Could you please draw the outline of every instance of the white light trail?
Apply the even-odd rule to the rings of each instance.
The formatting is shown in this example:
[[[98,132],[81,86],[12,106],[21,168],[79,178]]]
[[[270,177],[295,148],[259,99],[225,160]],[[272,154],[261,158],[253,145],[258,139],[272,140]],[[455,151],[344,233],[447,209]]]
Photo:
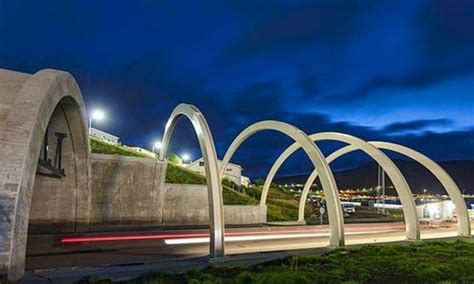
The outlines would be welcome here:
[[[233,236],[229,236],[225,237],[225,242],[251,241],[271,240],[284,239],[310,238],[325,237],[329,237],[329,233],[303,233],[301,234],[282,234],[260,235],[255,235]],[[178,238],[168,239],[164,240],[165,244],[170,245],[196,244],[209,243],[209,237],[196,237],[194,238]],[[346,235],[357,235],[371,233],[369,234],[375,233],[390,232],[386,230],[384,231],[378,231],[380,232],[373,231],[369,232],[365,231],[361,232],[354,232],[346,233]]]

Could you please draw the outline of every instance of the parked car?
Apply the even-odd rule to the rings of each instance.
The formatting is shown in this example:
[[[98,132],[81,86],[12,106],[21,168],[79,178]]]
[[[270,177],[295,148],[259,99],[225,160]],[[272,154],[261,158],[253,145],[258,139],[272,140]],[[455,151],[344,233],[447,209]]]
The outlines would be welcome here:
[[[342,203],[342,208],[345,213],[350,214],[354,214],[356,212],[354,204],[348,203]]]

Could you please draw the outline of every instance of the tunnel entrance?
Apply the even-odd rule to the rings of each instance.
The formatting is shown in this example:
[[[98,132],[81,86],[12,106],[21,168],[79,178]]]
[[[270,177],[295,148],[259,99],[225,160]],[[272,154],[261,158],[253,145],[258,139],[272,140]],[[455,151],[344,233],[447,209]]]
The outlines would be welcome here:
[[[32,264],[36,268],[41,267],[41,263],[35,262],[35,256],[53,252],[58,249],[60,235],[71,234],[87,230],[89,223],[90,194],[89,189],[89,167],[88,158],[89,152],[88,143],[84,136],[84,126],[75,100],[70,97],[64,97],[56,106],[53,111],[44,134],[35,173],[29,219],[26,253],[26,266],[27,270]]]
[[[74,232],[86,226],[86,219],[79,211],[88,205],[88,200],[87,188],[81,188],[80,180],[87,178],[86,162],[80,160],[86,157],[87,147],[77,142],[83,139],[77,139],[74,128],[80,121],[77,115],[77,107],[71,98],[67,97],[61,100],[55,108],[48,123],[39,155],[38,163],[35,175],[29,221],[28,234],[46,234]],[[82,186],[87,183],[82,182]]]
[[[0,138],[2,142],[0,149],[0,192],[2,196],[0,207],[3,214],[0,219],[0,274],[7,276],[9,280],[16,280],[22,277],[24,273],[27,242],[36,233],[76,232],[88,224],[90,191],[89,180],[89,145],[84,104],[78,85],[70,73],[49,69],[44,69],[32,75],[5,70],[0,70],[0,99],[2,103],[2,113],[0,117]]]

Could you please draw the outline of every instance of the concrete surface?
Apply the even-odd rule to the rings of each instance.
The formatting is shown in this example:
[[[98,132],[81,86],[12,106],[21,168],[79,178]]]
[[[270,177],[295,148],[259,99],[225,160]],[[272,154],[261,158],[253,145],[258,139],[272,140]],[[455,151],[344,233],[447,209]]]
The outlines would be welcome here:
[[[34,187],[45,189],[48,185],[40,180],[35,184],[37,165],[47,127],[51,120],[53,128],[69,134],[65,151],[66,159],[65,169],[69,177],[55,186],[54,190],[71,190],[69,194],[75,196],[77,200],[87,200],[89,192],[89,163],[88,159],[89,149],[84,104],[79,88],[73,78],[69,73],[49,69],[40,71],[32,75],[4,70],[0,70],[0,146],[0,223],[0,274],[7,274],[11,280],[17,279],[23,275],[26,248],[27,232]],[[31,214],[32,218],[40,217],[34,220],[40,222],[45,218],[53,218],[54,222],[61,222],[60,214],[69,214],[56,207],[61,194],[53,195],[51,199],[47,198],[43,208],[36,208]],[[87,222],[88,218],[87,214],[89,210],[83,207],[84,203],[78,203],[75,208],[77,220]],[[44,212],[49,209],[48,202],[51,202],[51,214]],[[42,198],[41,194],[35,198]],[[62,228],[69,229],[67,225]]]
[[[27,259],[28,273],[24,281],[38,281],[42,279],[50,279],[66,281],[79,278],[125,280],[150,271],[158,271],[170,273],[183,272],[193,268],[205,268],[208,264],[207,254],[208,248],[208,240],[203,242],[183,244],[170,244],[164,239],[117,242],[101,242],[58,245],[58,239],[48,235],[32,241],[31,253]],[[324,253],[330,251],[328,236],[328,226],[317,226],[246,228],[226,228],[226,245],[228,256],[220,260],[211,262],[216,266],[245,266],[280,258],[295,254],[307,254]],[[346,225],[346,235],[348,245],[357,245],[371,243],[377,243],[396,242],[405,240],[405,227],[403,223],[393,223]],[[448,224],[437,227],[424,226],[422,232],[422,239],[430,239],[456,237],[456,224]],[[201,230],[178,231],[154,231],[147,234],[170,235],[169,240],[177,240],[176,234],[192,235],[210,232]],[[258,237],[269,236],[273,239],[235,240],[228,239],[239,236],[243,237],[254,236]],[[191,237],[187,240],[196,241],[196,237]],[[111,235],[103,233],[94,235]],[[132,231],[128,235],[135,235]],[[47,248],[54,245],[53,249]],[[43,252],[54,252],[48,254]]]
[[[142,228],[165,226],[205,225],[209,224],[208,194],[206,185],[165,184],[162,189],[163,180],[165,176],[165,163],[149,158],[131,157],[97,154],[91,154],[92,176],[91,223],[88,231],[95,231],[112,227],[116,229],[121,227],[129,229],[133,227]],[[228,205],[224,206],[226,224],[260,224],[266,222],[266,206]],[[160,196],[164,200],[159,200]]]

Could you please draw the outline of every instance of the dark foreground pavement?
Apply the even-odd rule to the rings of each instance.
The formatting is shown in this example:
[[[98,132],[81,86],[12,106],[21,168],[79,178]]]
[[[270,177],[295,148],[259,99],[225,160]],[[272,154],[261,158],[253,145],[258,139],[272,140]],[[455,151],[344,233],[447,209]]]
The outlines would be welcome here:
[[[180,231],[161,230],[157,231],[120,233],[120,235],[158,235],[160,239],[124,241],[116,241],[69,243],[65,244],[60,242],[63,236],[47,235],[31,236],[28,243],[27,274],[22,283],[69,283],[75,281],[109,279],[116,281],[131,279],[149,271],[159,271],[169,273],[178,273],[193,269],[200,269],[209,265],[208,252],[209,246],[205,236],[207,230],[192,230]],[[294,253],[312,254],[328,252],[328,228],[324,226],[293,226],[289,227],[240,228],[226,229],[226,257],[210,261],[215,265],[244,266],[285,257]],[[380,223],[378,224],[346,225],[346,244],[351,245],[400,241],[404,240],[404,223]],[[443,226],[435,228],[424,228],[422,238],[439,238],[456,236],[456,226]],[[100,234],[88,234],[87,236],[114,236],[118,234],[102,233]],[[172,237],[160,238],[164,235]]]

